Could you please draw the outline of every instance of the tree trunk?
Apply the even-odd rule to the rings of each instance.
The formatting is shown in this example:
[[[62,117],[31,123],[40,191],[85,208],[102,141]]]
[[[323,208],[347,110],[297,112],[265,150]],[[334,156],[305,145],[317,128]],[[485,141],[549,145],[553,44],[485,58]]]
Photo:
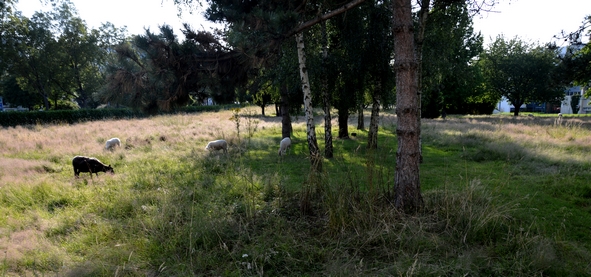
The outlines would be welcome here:
[[[319,149],[316,137],[312,106],[312,96],[309,83],[306,62],[305,50],[303,34],[297,32],[296,37],[300,74],[304,99],[304,104],[307,129],[307,139],[310,155],[310,159],[313,171],[320,171],[321,167]]]
[[[45,87],[40,80],[40,78],[35,72],[35,82],[38,94],[42,97],[45,108],[45,110],[49,110],[50,108],[50,103],[49,98],[45,90]]]
[[[322,36],[322,47],[323,51],[322,56],[322,69],[323,73],[322,80],[322,93],[324,109],[324,117],[325,125],[324,123],[325,133],[325,158],[333,158],[332,128],[331,115],[330,111],[331,105],[330,96],[328,90],[327,69],[328,47],[328,43],[326,27],[326,22],[322,20],[321,24]]]
[[[282,138],[289,137],[291,137],[292,128],[291,123],[291,118],[289,112],[288,94],[288,90],[287,86],[281,86],[281,99],[280,112],[282,119]]]
[[[338,138],[342,139],[349,138],[348,127],[348,118],[349,114],[347,109],[339,109],[338,112],[338,124],[339,128],[338,133]]]
[[[377,149],[378,137],[378,131],[379,115],[381,96],[380,86],[378,85],[373,93],[372,98],[372,110],[371,114],[369,130],[368,135],[368,149]]]
[[[426,29],[426,25],[429,13],[430,5],[431,0],[421,0],[420,4],[421,8],[419,12],[419,31],[416,37],[416,44],[418,59],[418,68],[417,70],[419,75],[418,80],[417,89],[418,107],[417,112],[419,139],[419,150],[420,152],[419,163],[423,163],[422,146],[421,124],[422,110],[422,74],[423,56],[424,34]]]
[[[420,190],[419,165],[420,154],[419,137],[418,99],[418,64],[415,50],[411,0],[394,0],[393,7],[393,24],[396,82],[396,112],[398,120],[397,127],[398,146],[396,160],[395,187],[395,205],[397,209],[407,212],[413,212],[423,207],[423,201]]]
[[[363,103],[360,103],[358,106],[358,120],[357,129],[360,130],[364,130],[365,126],[364,125],[364,116],[363,114],[364,110]]]
[[[519,101],[515,101],[514,104],[514,115],[516,118],[519,114],[520,110],[520,108],[523,104],[523,102]]]

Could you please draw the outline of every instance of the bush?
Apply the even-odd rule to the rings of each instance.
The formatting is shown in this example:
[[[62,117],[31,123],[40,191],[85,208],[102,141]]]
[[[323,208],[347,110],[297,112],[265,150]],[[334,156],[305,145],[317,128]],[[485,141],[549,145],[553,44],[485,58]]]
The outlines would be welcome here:
[[[23,125],[48,124],[63,123],[71,124],[79,122],[110,119],[137,118],[147,117],[150,115],[141,111],[124,108],[118,109],[88,109],[66,110],[35,111],[25,112],[10,111],[4,112],[0,112],[0,126],[7,127],[13,127]],[[225,106],[188,106],[173,111],[165,112],[160,112],[160,114],[181,113],[213,112],[229,108]]]

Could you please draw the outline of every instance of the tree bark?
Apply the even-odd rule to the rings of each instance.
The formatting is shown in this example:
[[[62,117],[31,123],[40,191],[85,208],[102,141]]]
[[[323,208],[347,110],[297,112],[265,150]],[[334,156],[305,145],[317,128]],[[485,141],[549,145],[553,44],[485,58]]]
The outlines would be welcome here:
[[[331,105],[330,96],[328,90],[327,69],[328,47],[328,41],[326,27],[326,21],[321,22],[322,38],[322,69],[323,73],[322,80],[322,93],[324,109],[324,117],[325,125],[324,123],[325,133],[325,158],[333,158],[332,128],[331,115],[330,111]]]
[[[512,102],[515,108],[514,109],[514,115],[515,117],[519,116],[520,109],[523,104],[523,101],[517,100],[513,101]]]
[[[423,207],[423,201],[420,190],[419,165],[420,153],[419,136],[418,99],[418,64],[415,50],[411,0],[394,0],[393,7],[393,24],[396,82],[396,112],[398,120],[396,132],[398,139],[398,146],[396,160],[395,185],[395,204],[396,208],[405,212],[414,212]]]
[[[363,114],[364,110],[363,103],[360,103],[357,108],[358,109],[357,128],[359,130],[364,130],[365,126],[364,125],[364,116]]]
[[[295,35],[297,44],[298,56],[301,80],[304,97],[304,104],[307,129],[307,139],[310,155],[310,159],[313,171],[320,171],[321,167],[319,149],[317,142],[312,106],[312,96],[307,72],[304,40],[302,32]]]
[[[286,38],[296,34],[300,33],[306,29],[318,23],[326,20],[332,17],[340,14],[359,5],[366,0],[352,0],[351,2],[347,3],[340,7],[336,9],[325,14],[319,15],[317,17],[303,23],[298,26],[286,34]]]
[[[348,118],[349,114],[347,109],[339,109],[338,112],[338,124],[339,128],[338,133],[338,138],[343,139],[349,138],[348,127]]]
[[[289,137],[291,138],[292,127],[291,122],[291,118],[289,112],[288,94],[288,90],[287,86],[281,86],[280,91],[281,89],[281,98],[280,111],[282,119],[282,138]]]
[[[378,130],[379,116],[381,97],[381,93],[380,88],[377,84],[376,89],[373,93],[372,98],[372,110],[371,114],[369,130],[368,135],[368,149],[377,149],[378,143]]]
[[[417,110],[418,114],[417,118],[418,118],[419,144],[420,157],[419,158],[419,163],[423,163],[422,146],[421,124],[422,110],[422,77],[423,55],[423,50],[425,33],[427,21],[429,13],[430,4],[431,0],[421,0],[420,3],[421,8],[419,12],[419,31],[416,37],[416,46],[418,58],[418,68],[417,70],[419,75],[418,80],[417,88],[418,108]]]

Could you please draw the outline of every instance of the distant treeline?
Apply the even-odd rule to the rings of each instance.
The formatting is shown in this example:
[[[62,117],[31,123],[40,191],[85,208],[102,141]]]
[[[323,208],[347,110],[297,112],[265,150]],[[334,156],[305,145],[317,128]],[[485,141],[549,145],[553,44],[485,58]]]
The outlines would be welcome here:
[[[112,109],[89,109],[67,110],[31,111],[8,111],[0,112],[0,126],[5,127],[12,127],[25,125],[46,124],[71,124],[80,122],[100,120],[111,119],[143,118],[155,115],[180,113],[213,112],[240,106],[238,105],[227,105],[221,106],[189,106],[166,112],[160,112],[157,114],[151,114],[138,110],[124,108]]]

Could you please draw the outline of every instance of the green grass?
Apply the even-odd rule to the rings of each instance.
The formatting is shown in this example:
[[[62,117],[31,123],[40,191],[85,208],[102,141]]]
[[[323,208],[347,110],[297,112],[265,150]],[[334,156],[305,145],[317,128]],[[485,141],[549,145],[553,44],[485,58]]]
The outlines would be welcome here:
[[[126,146],[113,152],[95,151],[93,155],[115,167],[115,175],[73,177],[70,161],[73,155],[101,147],[108,134],[93,134],[93,129],[109,129],[103,125],[39,126],[33,130],[19,129],[21,144],[0,154],[0,238],[0,276],[458,276],[591,276],[591,163],[587,156],[591,133],[584,122],[558,125],[500,116],[423,121],[423,162],[421,166],[421,185],[426,207],[424,211],[411,215],[399,213],[392,205],[397,142],[392,117],[386,113],[379,131],[378,152],[365,149],[367,132],[353,129],[357,137],[334,140],[335,157],[323,160],[323,172],[318,176],[309,174],[310,163],[306,143],[305,127],[299,122],[294,125],[293,144],[287,156],[279,157],[280,128],[273,120],[246,113],[240,126],[250,126],[251,138],[245,128],[238,139],[229,112],[216,115],[219,130],[204,126],[208,118],[173,115],[133,121],[103,122],[127,131],[141,124],[145,130],[129,131],[123,141]],[[203,148],[208,139],[222,136],[231,142],[229,154],[207,153]],[[38,135],[50,128],[58,142],[45,141]],[[59,141],[60,136],[76,138],[74,149]],[[7,170],[5,164],[17,167],[27,173],[17,174]],[[317,126],[318,142],[323,149],[323,128]],[[200,137],[200,130],[212,132],[211,137]],[[0,145],[9,138],[0,137]]]

